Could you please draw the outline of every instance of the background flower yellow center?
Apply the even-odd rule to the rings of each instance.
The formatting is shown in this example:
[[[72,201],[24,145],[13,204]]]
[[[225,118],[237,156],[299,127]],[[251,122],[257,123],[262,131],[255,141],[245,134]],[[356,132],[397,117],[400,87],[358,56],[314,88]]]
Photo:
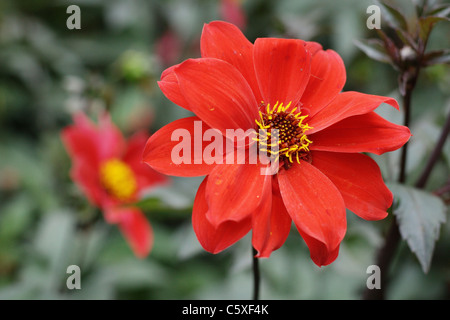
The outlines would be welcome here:
[[[100,168],[100,179],[103,186],[108,193],[117,199],[123,201],[130,200],[135,194],[137,190],[137,184],[134,173],[128,165],[122,161],[116,159],[112,159],[103,163]]]

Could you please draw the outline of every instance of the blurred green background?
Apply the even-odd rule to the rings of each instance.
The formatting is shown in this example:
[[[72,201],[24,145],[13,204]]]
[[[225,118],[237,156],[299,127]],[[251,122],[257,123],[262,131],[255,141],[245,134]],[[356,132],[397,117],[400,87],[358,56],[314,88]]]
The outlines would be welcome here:
[[[127,135],[143,127],[153,132],[171,121],[189,115],[187,111],[174,105],[162,95],[156,83],[163,69],[187,58],[199,57],[199,40],[203,24],[217,19],[240,23],[245,34],[252,41],[261,36],[292,37],[321,42],[324,48],[335,49],[343,58],[347,68],[347,83],[344,89],[395,97],[401,102],[397,88],[397,74],[389,65],[371,60],[355,46],[354,41],[376,36],[366,25],[366,9],[373,1],[335,0],[243,0],[238,2],[245,17],[244,22],[235,15],[224,15],[220,0],[76,0],[72,1],[36,0],[1,0],[0,5],[0,299],[250,299],[252,295],[251,246],[250,235],[220,254],[210,255],[200,247],[191,226],[190,209],[201,178],[174,178],[169,186],[153,190],[145,211],[155,233],[153,252],[144,260],[135,258],[116,226],[108,225],[88,202],[68,176],[71,164],[60,139],[60,130],[71,122],[71,112],[82,109],[94,118],[99,110],[109,109],[115,122]],[[366,269],[375,262],[375,255],[391,218],[376,222],[367,222],[349,212],[347,233],[337,260],[330,266],[319,268],[310,260],[306,245],[294,228],[284,246],[261,262],[261,299],[360,299],[368,276]],[[417,176],[436,139],[450,105],[450,66],[436,65],[423,71],[413,97],[413,138],[408,167],[411,179]],[[450,225],[443,224],[436,246],[430,271],[425,275],[414,255],[403,242],[393,264],[392,284],[387,295],[389,299],[450,299]],[[443,185],[449,176],[450,150],[448,141],[443,156],[434,169],[427,188],[433,190]],[[450,48],[450,29],[448,21],[435,25],[428,49]],[[388,181],[394,177],[398,152],[376,158]],[[81,267],[81,290],[70,290],[66,288],[67,267],[73,264]],[[81,29],[68,30],[66,8],[74,3],[81,8]],[[401,123],[401,112],[382,107],[379,112],[392,121]]]

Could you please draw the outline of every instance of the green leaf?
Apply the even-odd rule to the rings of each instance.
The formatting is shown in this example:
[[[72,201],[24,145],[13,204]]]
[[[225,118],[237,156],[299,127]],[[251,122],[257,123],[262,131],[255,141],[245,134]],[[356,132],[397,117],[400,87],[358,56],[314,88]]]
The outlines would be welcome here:
[[[386,63],[391,63],[391,59],[387,53],[381,41],[379,41],[376,39],[370,39],[372,40],[367,40],[363,42],[358,40],[354,41],[355,45],[361,50],[369,57],[374,60]]]
[[[26,233],[27,227],[31,224],[33,217],[32,211],[33,209],[33,200],[26,194],[20,194],[8,202],[7,202],[5,206],[0,206],[0,241],[4,242],[10,240],[17,238]]]
[[[403,30],[407,31],[408,27],[408,25],[407,21],[405,17],[400,11],[400,10],[392,6],[387,4],[380,1],[376,1],[382,8],[384,12],[384,16],[389,24],[395,29],[399,28]]]
[[[399,64],[402,60],[399,48],[397,46],[394,39],[387,35],[383,30],[379,29],[375,30],[382,41],[383,41],[385,50],[390,57],[391,61],[395,64]]]
[[[400,29],[396,29],[395,31],[397,35],[398,38],[402,41],[403,45],[403,47],[405,46],[409,46],[415,50],[415,51],[419,50],[417,48],[417,44],[415,40],[412,35],[405,31]]]
[[[397,207],[393,209],[399,225],[399,229],[402,237],[407,243],[412,252],[414,252],[420,262],[423,272],[427,273],[430,267],[435,244],[439,237],[440,229],[440,225],[446,221],[446,207],[443,201],[439,198],[427,192],[410,187],[397,184],[393,184],[389,186],[397,202]]]
[[[131,206],[140,208],[140,209],[145,211],[150,210],[160,209],[162,208],[166,209],[167,207],[159,198],[153,197],[147,197],[137,202],[132,204]]]
[[[424,66],[429,66],[439,64],[450,64],[450,50],[446,49],[448,50],[442,50],[432,51],[426,54],[425,55],[423,61]]]
[[[450,5],[448,4],[443,4],[439,6],[438,6],[428,13],[429,16],[433,16],[444,17],[448,16],[450,13]]]
[[[440,16],[427,16],[427,17],[419,19],[419,36],[423,41],[427,41],[428,38],[430,33],[431,33],[432,29],[437,22],[445,20],[449,21],[449,18]]]

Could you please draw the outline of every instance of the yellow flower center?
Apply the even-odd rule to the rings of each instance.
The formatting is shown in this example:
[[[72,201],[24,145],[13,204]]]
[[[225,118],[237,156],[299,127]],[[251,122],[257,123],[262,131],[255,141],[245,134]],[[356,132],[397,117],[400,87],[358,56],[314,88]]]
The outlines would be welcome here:
[[[118,200],[122,201],[131,200],[135,194],[137,190],[137,184],[134,173],[128,165],[122,161],[115,159],[111,159],[101,164],[100,171],[100,179],[103,186],[108,193],[112,196]]]
[[[265,152],[271,157],[273,161],[278,161],[284,165],[285,169],[289,169],[294,160],[300,164],[300,160],[310,161],[309,146],[312,142],[305,133],[312,128],[304,121],[309,115],[302,115],[301,111],[297,111],[297,107],[291,108],[291,101],[285,106],[277,102],[273,107],[268,104],[265,109],[259,110],[260,119],[255,120],[258,127],[257,137],[254,140],[259,142],[259,150]]]

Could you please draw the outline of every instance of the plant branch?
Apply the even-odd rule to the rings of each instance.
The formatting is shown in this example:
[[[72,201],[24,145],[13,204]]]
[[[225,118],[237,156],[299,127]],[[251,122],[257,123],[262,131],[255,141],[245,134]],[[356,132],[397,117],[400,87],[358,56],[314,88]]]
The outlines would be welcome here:
[[[423,188],[425,185],[432,170],[432,169],[439,158],[446,140],[450,133],[450,111],[445,123],[438,141],[421,175],[417,181],[415,186],[418,188]]]
[[[379,266],[381,273],[381,285],[380,289],[374,290],[367,289],[365,293],[365,299],[373,300],[374,299],[380,300],[385,299],[385,289],[388,283],[388,271],[401,238],[396,218],[394,214],[389,230],[386,235],[384,245],[379,251],[377,257],[377,265]],[[403,97],[404,118],[403,125],[409,128],[411,115],[411,101],[412,93],[414,89],[418,74],[418,71],[413,72],[414,76],[410,76],[408,71],[405,71],[401,77],[401,81],[406,81],[405,85],[400,82],[400,86],[404,86],[405,90]],[[398,179],[398,183],[405,183],[406,179],[406,168],[407,160],[408,142],[402,147],[400,165],[400,173]]]
[[[252,248],[253,269],[254,287],[253,296],[253,300],[258,300],[259,298],[260,276],[259,267],[259,260],[256,256],[257,254],[257,250],[254,248]]]
[[[379,250],[377,257],[377,264],[380,268],[381,272],[381,289],[375,290],[371,290],[367,289],[364,293],[364,299],[385,299],[385,292],[388,281],[387,275],[389,270],[389,267],[392,261],[401,238],[397,222],[394,215],[391,226],[386,235],[384,246]],[[424,188],[433,168],[440,156],[446,140],[450,133],[450,113],[449,113],[439,138],[419,178],[415,184],[415,187],[420,189]]]
[[[411,88],[405,92],[405,94],[403,97],[404,114],[404,118],[403,125],[407,127],[409,127],[410,123],[411,111],[411,100],[412,92]],[[401,151],[400,167],[400,171],[398,181],[400,183],[404,183],[406,179],[406,164],[408,147],[408,143],[406,143],[403,147]]]
[[[399,78],[399,90],[403,97],[404,117],[404,125],[409,127],[411,118],[411,103],[412,95],[418,79],[421,68],[429,64],[429,57],[425,56],[425,51],[431,30],[434,23],[439,20],[427,20],[429,17],[423,14],[428,11],[429,2],[424,0],[422,4],[422,12],[418,20],[419,32],[417,35],[411,34],[407,30],[403,30],[404,36],[409,35],[404,39],[400,39],[401,45],[397,46],[394,42],[383,33],[379,33],[385,44],[385,48],[389,54],[391,61],[398,71],[400,69]],[[381,271],[381,289],[375,290],[367,289],[363,295],[365,299],[384,299],[389,271],[390,266],[401,238],[395,214],[393,215],[391,225],[386,235],[384,245],[379,249],[377,257],[377,263]],[[446,123],[442,129],[441,135],[420,176],[415,185],[416,188],[424,188],[431,172],[437,161],[441,153],[446,138],[449,134],[450,119],[448,117]],[[407,179],[406,174],[408,151],[408,142],[401,149],[400,168],[398,179],[398,183],[405,184]],[[394,28],[397,33],[401,29]]]
[[[450,180],[448,180],[446,184],[442,187],[437,190],[436,190],[432,193],[439,197],[443,197],[446,193],[450,193]]]

